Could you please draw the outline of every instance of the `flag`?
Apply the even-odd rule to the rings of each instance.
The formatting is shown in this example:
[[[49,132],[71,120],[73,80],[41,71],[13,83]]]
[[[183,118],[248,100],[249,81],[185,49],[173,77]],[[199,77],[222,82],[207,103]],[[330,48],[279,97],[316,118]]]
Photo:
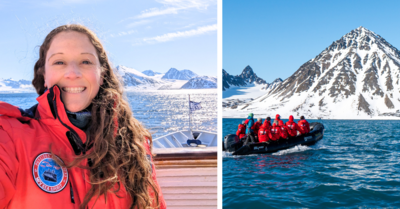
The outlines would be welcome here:
[[[200,110],[202,108],[200,104],[202,102],[194,102],[190,101],[190,111]]]

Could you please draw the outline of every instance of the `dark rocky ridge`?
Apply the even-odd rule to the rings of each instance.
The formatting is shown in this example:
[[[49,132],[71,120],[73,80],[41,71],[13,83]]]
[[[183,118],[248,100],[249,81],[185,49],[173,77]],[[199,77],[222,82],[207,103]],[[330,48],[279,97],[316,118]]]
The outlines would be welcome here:
[[[369,107],[370,107],[370,106],[363,96],[364,95],[360,94],[358,100],[358,105],[357,109],[360,111],[364,111],[365,112],[369,115],[373,114],[372,113]]]
[[[233,76],[229,74],[223,69],[223,90],[227,89],[231,86],[245,86],[246,84],[246,83],[243,78],[242,78],[238,76]]]
[[[245,85],[254,83],[257,84],[267,84],[267,82],[263,79],[257,76],[254,72],[252,68],[248,65],[243,70],[241,74],[239,75],[234,76],[229,74],[223,69],[223,90],[227,89],[231,86],[245,86]]]

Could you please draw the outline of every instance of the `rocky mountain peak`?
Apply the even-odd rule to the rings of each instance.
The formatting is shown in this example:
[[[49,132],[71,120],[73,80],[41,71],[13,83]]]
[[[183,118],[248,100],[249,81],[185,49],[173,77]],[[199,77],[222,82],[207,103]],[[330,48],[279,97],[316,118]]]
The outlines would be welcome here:
[[[262,108],[272,105],[285,106],[289,112],[292,111],[301,112],[309,117],[313,117],[313,115],[326,116],[331,115],[341,108],[346,107],[346,111],[338,112],[335,114],[347,117],[355,112],[360,115],[375,116],[382,115],[400,110],[400,69],[400,51],[390,44],[383,37],[361,26],[346,34],[334,42],[314,58],[306,62],[291,76],[279,84],[272,87],[268,87],[268,92],[258,100],[252,101],[256,106],[257,101],[263,103]],[[241,75],[247,79],[251,79],[251,75],[252,69],[248,66],[243,71]],[[257,108],[249,104],[246,108]]]
[[[258,77],[254,72],[252,68],[248,65],[242,70],[244,71],[238,76],[242,78],[248,83],[264,84],[268,83],[263,79]]]
[[[154,76],[158,74],[162,74],[161,73],[152,71],[153,70],[146,70],[142,72],[144,74],[148,76]]]
[[[170,68],[166,74],[161,78],[163,79],[167,79],[184,80],[188,80],[194,77],[195,77],[199,76],[195,73],[189,70],[182,70],[180,71],[175,68]]]
[[[281,78],[278,78],[274,80],[271,84],[275,83],[279,83],[283,81]]]

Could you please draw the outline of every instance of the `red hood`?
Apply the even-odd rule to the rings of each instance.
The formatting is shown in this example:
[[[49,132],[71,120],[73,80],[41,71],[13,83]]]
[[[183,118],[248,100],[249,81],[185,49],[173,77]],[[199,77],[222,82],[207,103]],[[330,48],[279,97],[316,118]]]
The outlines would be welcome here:
[[[270,124],[266,119],[261,127],[266,128],[270,127]]]
[[[277,113],[275,119],[279,119],[280,117],[279,113],[278,115]]]
[[[294,122],[294,118],[291,114],[289,117],[289,121]]]
[[[279,126],[283,126],[284,124],[282,120],[279,121]]]
[[[24,122],[31,120],[39,120],[47,125],[52,126],[62,126],[66,128],[71,132],[75,132],[80,139],[82,143],[86,143],[86,136],[85,132],[80,129],[72,124],[69,120],[67,116],[64,104],[61,98],[61,92],[58,86],[56,84],[42,95],[37,98],[38,104],[27,110],[23,110],[17,107],[4,102],[0,102],[0,115],[2,115],[18,119],[19,121]],[[61,134],[65,136],[65,132]],[[57,130],[64,131],[59,129],[53,129]]]

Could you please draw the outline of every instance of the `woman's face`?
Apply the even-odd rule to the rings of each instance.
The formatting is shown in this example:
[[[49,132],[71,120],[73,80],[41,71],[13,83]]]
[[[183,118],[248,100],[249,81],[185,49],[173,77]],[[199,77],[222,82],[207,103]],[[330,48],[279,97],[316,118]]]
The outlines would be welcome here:
[[[56,84],[61,88],[62,94],[62,98],[67,110],[74,112],[80,111],[88,107],[91,103],[93,99],[97,94],[102,83],[101,74],[101,69],[99,59],[95,49],[85,34],[73,31],[69,32],[61,32],[54,37],[48,50],[46,56],[44,77],[45,79],[45,87],[49,88]]]

